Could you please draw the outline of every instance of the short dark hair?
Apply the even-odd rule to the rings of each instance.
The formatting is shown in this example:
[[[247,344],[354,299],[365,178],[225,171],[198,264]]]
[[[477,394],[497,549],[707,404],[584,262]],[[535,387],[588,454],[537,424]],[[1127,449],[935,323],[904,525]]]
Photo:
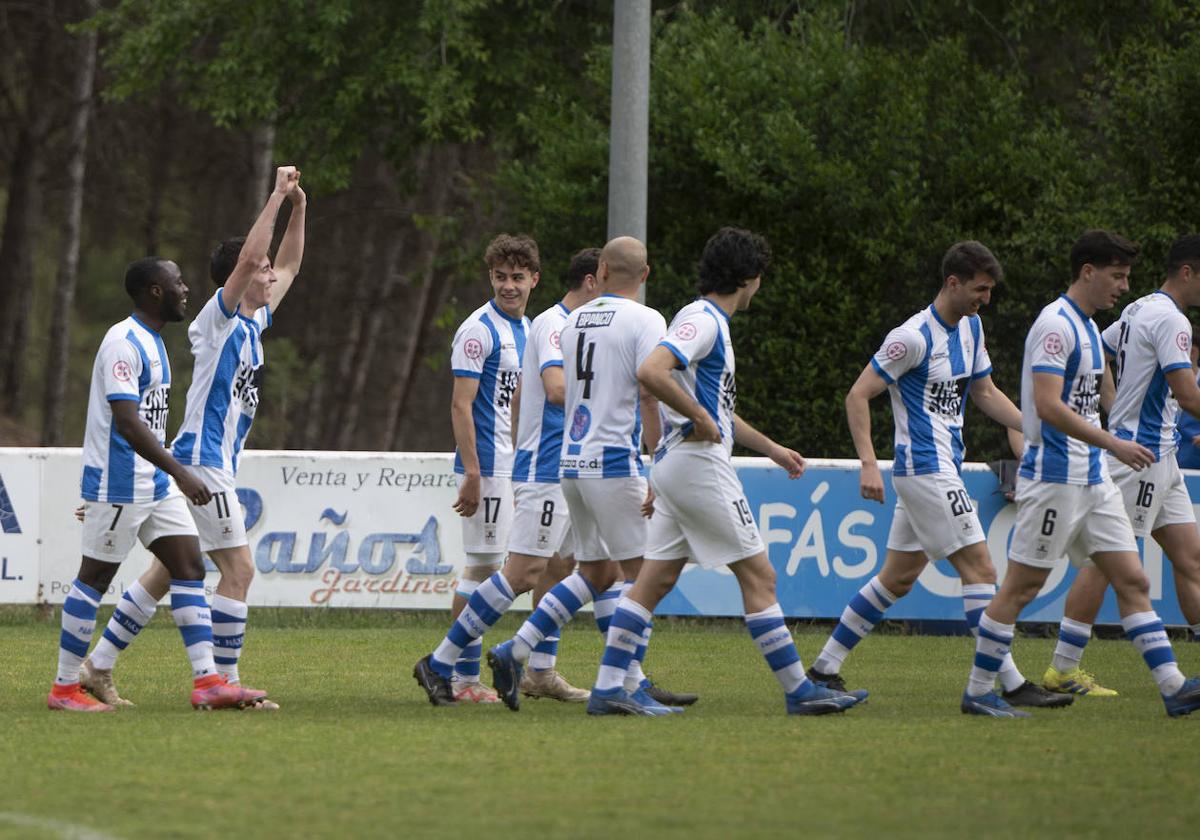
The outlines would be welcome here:
[[[1169,251],[1167,261],[1167,276],[1175,276],[1184,265],[1190,265],[1194,270],[1200,267],[1200,234],[1190,234],[1178,238],[1172,245]]]
[[[523,235],[500,234],[490,242],[485,252],[484,259],[490,269],[500,264],[526,268],[532,273],[540,273],[540,261],[538,247],[533,238]]]
[[[727,226],[720,229],[707,241],[699,261],[697,287],[700,294],[731,294],[765,272],[769,267],[772,257],[770,246],[764,238],[745,229]]]
[[[1106,230],[1094,229],[1084,232],[1073,245],[1070,254],[1071,275],[1073,279],[1078,277],[1084,265],[1090,264],[1099,269],[1115,265],[1126,265],[1131,266],[1136,263],[1140,253],[1140,246],[1120,235]]]
[[[585,278],[589,274],[595,276],[598,270],[598,266],[601,253],[601,248],[584,248],[573,256],[566,272],[565,278],[568,291],[574,291],[581,287]]]
[[[984,273],[998,283],[1003,279],[1003,270],[998,260],[986,246],[975,240],[959,241],[951,246],[945,254],[941,264],[941,270],[943,282],[952,275],[964,283],[972,280],[977,273]]]
[[[158,256],[150,256],[139,259],[128,264],[125,275],[124,282],[126,292],[135,303],[140,302],[147,290],[158,281],[163,272],[162,265],[168,261]]]
[[[212,252],[210,259],[210,277],[213,283],[219,287],[224,286],[237,264],[243,247],[245,243],[245,237],[235,237],[219,243]]]

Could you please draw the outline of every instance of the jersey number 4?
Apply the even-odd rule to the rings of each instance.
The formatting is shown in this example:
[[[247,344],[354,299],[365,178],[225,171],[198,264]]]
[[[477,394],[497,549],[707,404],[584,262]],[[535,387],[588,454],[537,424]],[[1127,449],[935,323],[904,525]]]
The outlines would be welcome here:
[[[589,399],[591,395],[591,385],[595,375],[592,368],[595,346],[595,342],[587,342],[585,336],[581,334],[577,343],[576,354],[576,379],[583,384],[582,399]]]

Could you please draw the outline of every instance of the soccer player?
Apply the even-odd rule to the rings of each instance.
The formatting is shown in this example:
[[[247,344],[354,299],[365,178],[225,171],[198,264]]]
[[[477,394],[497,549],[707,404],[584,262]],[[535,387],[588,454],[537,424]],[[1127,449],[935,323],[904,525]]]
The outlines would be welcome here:
[[[171,378],[169,360],[159,333],[167,323],[184,319],[188,289],[175,262],[149,256],[128,265],[124,287],[135,303],[133,314],[108,329],[95,358],[85,431],[81,490],[84,506],[81,567],[63,606],[57,675],[47,701],[49,709],[88,712],[114,711],[114,707],[82,691],[78,673],[94,632],[97,605],[137,538],[161,560],[169,574],[172,613],[181,633],[193,673],[192,707],[200,709],[242,706],[266,695],[224,682],[214,663],[211,615],[204,591],[204,569],[195,526],[184,497],[194,505],[207,504],[213,496],[202,479],[187,470],[164,448]]]
[[[540,279],[540,258],[536,242],[529,237],[500,234],[489,243],[484,256],[494,297],[475,311],[458,328],[452,344],[453,391],[451,416],[456,445],[455,471],[461,478],[454,509],[462,517],[465,568],[452,603],[452,632],[475,590],[500,570],[513,524],[513,464],[512,405],[517,393],[530,323],[524,314],[529,295]],[[479,627],[477,636],[457,654],[457,662],[427,656],[414,665],[413,676],[435,705],[452,705],[454,701],[497,703],[496,693],[479,682],[483,627]],[[446,696],[445,680],[451,680],[452,696]],[[474,621],[474,610],[463,621]]]
[[[978,516],[959,475],[964,455],[962,430],[967,393],[986,415],[1015,431],[1021,429],[1021,413],[993,381],[979,313],[1003,275],[999,262],[987,247],[976,241],[962,241],[948,248],[941,265],[942,285],[933,303],[891,331],[846,396],[847,420],[861,464],[860,488],[862,497],[884,503],[884,486],[871,439],[869,401],[886,390],[890,391],[895,427],[895,451],[892,482],[897,498],[883,567],[851,600],[808,674],[813,681],[845,691],[840,669],[852,649],[867,636],[895,601],[907,594],[931,559],[947,558],[962,580],[964,611],[969,629],[976,634],[980,615],[996,592],[996,575]],[[999,671],[1007,700],[1016,705],[1063,706],[1066,700],[1024,679],[1009,656]]]
[[[729,329],[729,317],[749,306],[771,257],[766,241],[748,231],[726,226],[710,238],[700,260],[698,289],[702,297],[678,311],[665,338],[655,340],[649,352],[641,352],[635,378],[662,404],[663,435],[650,476],[655,511],[649,525],[646,558],[629,593],[620,600],[611,624],[588,711],[592,714],[663,714],[662,706],[651,706],[629,692],[628,666],[651,621],[654,608],[673,587],[689,558],[708,569],[728,567],[741,587],[749,632],[783,687],[789,714],[821,714],[844,711],[862,698],[818,686],[807,679],[775,593],[775,576],[730,458],[734,441],[770,457],[795,479],[804,472],[804,460],[797,452],[779,445],[735,415],[735,361]],[[597,360],[597,383],[603,369]]]
[[[1114,483],[1119,488],[1136,537],[1153,536],[1172,563],[1180,607],[1193,632],[1200,635],[1200,541],[1193,506],[1176,459],[1176,423],[1180,408],[1200,416],[1200,394],[1192,364],[1192,328],[1184,310],[1200,304],[1200,235],[1179,238],[1169,250],[1166,280],[1160,289],[1126,306],[1120,318],[1101,333],[1101,342],[1114,370],[1115,394],[1107,403],[1109,428],[1119,439],[1136,441],[1152,453],[1156,461],[1140,473],[1110,455],[1107,464]],[[1109,581],[1097,567],[1082,568],[1068,594],[1056,649],[1043,681],[1048,689],[1090,696],[1115,696],[1117,692],[1101,685],[1079,665]]]
[[[247,236],[223,241],[213,252],[209,273],[217,289],[188,328],[195,363],[183,421],[172,447],[173,456],[212,491],[211,502],[190,508],[198,529],[200,546],[222,573],[211,603],[217,671],[232,685],[241,682],[238,667],[248,615],[247,592],[255,572],[235,487],[238,459],[256,412],[265,355],[260,333],[272,324],[274,315],[300,269],[303,254],[306,199],[295,167],[278,168],[274,189]],[[133,705],[118,694],[111,674],[117,658],[153,616],[158,602],[170,587],[170,576],[162,563],[153,563],[140,579],[128,587],[94,651],[84,663],[80,683],[104,702],[115,705]],[[286,199],[292,204],[291,217],[273,266],[268,254],[278,210]],[[278,704],[265,699],[254,708],[276,710]]]
[[[1125,633],[1142,655],[1162,695],[1168,716],[1186,715],[1200,707],[1200,679],[1186,680],[1177,666],[1171,644],[1149,598],[1149,582],[1143,570],[1121,494],[1109,475],[1102,448],[1131,470],[1139,472],[1155,463],[1155,454],[1136,441],[1103,431],[1099,420],[1100,382],[1111,388],[1098,330],[1091,317],[1096,311],[1111,308],[1128,288],[1128,276],[1140,249],[1124,238],[1104,230],[1089,230],[1074,244],[1070,256],[1073,280],[1066,293],[1042,309],[1026,338],[1022,377],[1022,411],[1026,445],[1019,470],[1016,494],[1017,512],[1006,576],[998,592],[980,617],[974,663],[961,705],[962,712],[1001,718],[1028,717],[1029,713],[1016,709],[993,691],[997,672],[1009,653],[1019,613],[1041,590],[1051,569],[1067,555],[1075,562],[1090,560],[1113,583]]]
[[[567,295],[532,321],[523,355],[520,393],[516,410],[518,431],[513,471],[515,508],[506,564],[478,586],[436,650],[416,664],[418,680],[434,705],[447,705],[454,701],[448,676],[463,649],[473,645],[507,611],[516,597],[533,589],[545,578],[550,560],[562,549],[570,520],[559,484],[559,463],[563,430],[563,360],[560,342],[561,331],[569,313],[597,296],[598,249],[590,248],[575,254],[567,271]],[[575,702],[587,700],[588,693],[567,683],[552,667],[532,671],[519,685],[526,693]],[[574,591],[589,591],[585,577],[569,570],[536,603],[542,613],[553,610]],[[535,650],[550,655],[547,639],[556,639],[560,624],[528,644],[518,641],[516,653],[522,663],[529,661]],[[507,701],[520,705],[515,686]]]

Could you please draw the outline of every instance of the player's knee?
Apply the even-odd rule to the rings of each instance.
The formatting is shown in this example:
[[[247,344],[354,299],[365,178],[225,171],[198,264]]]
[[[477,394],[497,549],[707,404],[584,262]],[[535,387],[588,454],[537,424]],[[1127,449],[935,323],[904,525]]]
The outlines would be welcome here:
[[[1112,581],[1115,590],[1119,591],[1123,597],[1128,598],[1132,597],[1143,598],[1149,598],[1150,584],[1149,579],[1141,567],[1137,565],[1126,570]]]
[[[899,572],[886,575],[881,572],[880,577],[880,582],[887,591],[899,598],[903,597],[909,593],[917,580],[920,572],[904,570]]]

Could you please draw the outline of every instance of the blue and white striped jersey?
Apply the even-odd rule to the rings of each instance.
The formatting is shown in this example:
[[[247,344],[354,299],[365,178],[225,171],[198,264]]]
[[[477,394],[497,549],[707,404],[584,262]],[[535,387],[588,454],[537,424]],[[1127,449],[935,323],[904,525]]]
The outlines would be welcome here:
[[[511,319],[491,300],[472,313],[460,326],[454,338],[452,348],[452,368],[454,376],[479,379],[479,388],[473,404],[476,446],[482,476],[511,477],[514,457],[512,439],[511,416],[512,400],[520,382],[522,360],[530,323],[528,318]],[[457,449],[454,469],[459,475],[465,472]]]
[[[562,445],[561,477],[587,479],[646,475],[640,455],[641,438],[640,387],[636,377],[637,368],[648,357],[667,330],[662,314],[631,299],[605,294],[570,313],[561,335],[564,363],[566,429]]]
[[[183,464],[212,467],[236,474],[238,459],[257,409],[264,357],[261,332],[272,324],[270,307],[262,307],[250,318],[241,313],[240,305],[232,311],[227,308],[222,297],[222,289],[218,289],[201,310],[188,329],[194,361],[193,378],[187,394],[184,420],[172,445],[173,456]]]
[[[517,446],[512,478],[520,482],[559,483],[559,464],[563,432],[563,408],[547,400],[541,374],[549,367],[563,367],[560,334],[570,312],[560,301],[533,320],[523,356]]]
[[[942,473],[958,474],[964,457],[965,447],[962,434],[963,414],[971,380],[990,375],[992,367],[986,348],[980,319],[977,315],[962,318],[953,326],[943,321],[931,304],[890,332],[870,363],[889,386],[895,426],[893,476],[909,476]]]
[[[1105,366],[1098,327],[1067,295],[1063,295],[1042,310],[1027,335],[1023,360],[1021,405],[1025,448],[1019,471],[1022,477],[1053,483],[1092,485],[1101,483],[1107,478],[1107,468],[1101,450],[1042,422],[1037,413],[1034,398],[1033,373],[1049,373],[1063,378],[1061,400],[1091,424],[1100,428],[1099,407],[1099,387]]]
[[[141,503],[161,500],[169,494],[172,485],[167,474],[137,454],[115,427],[110,402],[124,400],[138,402],[140,416],[161,444],[165,442],[171,374],[166,349],[159,334],[132,315],[108,329],[94,361],[84,440],[81,494],[84,500],[113,503]]]
[[[1191,323],[1169,295],[1160,290],[1141,298],[1126,307],[1118,320],[1105,329],[1101,336],[1105,350],[1113,357],[1116,394],[1108,419],[1109,429],[1119,438],[1133,440],[1149,449],[1159,460],[1175,451],[1178,405],[1171,394],[1166,378],[1168,372],[1179,369],[1190,369]]]
[[[732,454],[736,395],[734,352],[729,331],[729,316],[711,301],[700,299],[682,308],[673,318],[666,337],[658,344],[669,349],[676,357],[678,364],[672,375],[685,392],[693,396],[715,421],[721,432],[723,446]],[[694,423],[664,403],[660,403],[663,420],[663,438],[655,457],[656,461],[692,432]]]

